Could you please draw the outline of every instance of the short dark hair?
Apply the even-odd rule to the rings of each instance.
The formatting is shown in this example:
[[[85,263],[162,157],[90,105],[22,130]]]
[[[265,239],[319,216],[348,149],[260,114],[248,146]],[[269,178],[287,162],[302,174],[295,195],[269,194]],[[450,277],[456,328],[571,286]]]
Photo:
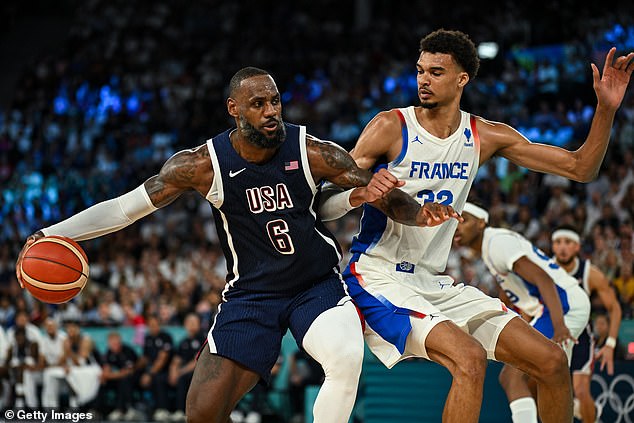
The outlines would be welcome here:
[[[239,88],[242,81],[249,78],[260,75],[270,75],[270,73],[265,70],[255,67],[245,67],[236,72],[233,76],[230,81],[229,88],[229,95],[233,97],[236,90]]]
[[[476,47],[467,34],[460,31],[454,30],[438,29],[421,39],[420,44],[420,52],[439,53],[450,54],[454,59],[467,73],[470,79],[474,79],[477,74],[480,63]]]

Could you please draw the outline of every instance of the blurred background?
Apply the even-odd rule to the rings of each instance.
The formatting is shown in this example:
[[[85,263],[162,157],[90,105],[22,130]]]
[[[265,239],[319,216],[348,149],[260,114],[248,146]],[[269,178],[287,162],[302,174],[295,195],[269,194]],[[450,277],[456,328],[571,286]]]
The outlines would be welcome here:
[[[366,123],[380,110],[417,104],[415,67],[419,39],[440,27],[466,31],[478,47],[481,63],[480,73],[466,88],[461,108],[476,115],[511,124],[531,140],[575,150],[585,140],[596,104],[589,62],[602,66],[607,49],[616,45],[619,55],[634,50],[634,4],[624,1],[610,7],[599,2],[581,7],[571,0],[532,2],[497,1],[493,7],[477,3],[399,2],[383,0],[242,2],[157,0],[153,1],[103,0],[7,0],[0,3],[0,325],[0,359],[4,407],[37,406],[89,410],[107,421],[184,421],[183,404],[194,357],[214,317],[227,272],[208,203],[194,194],[186,196],[118,233],[82,243],[91,263],[90,281],[80,296],[61,306],[44,305],[19,288],[14,273],[15,260],[27,235],[96,203],[125,193],[158,172],[163,162],[178,150],[194,147],[233,124],[224,108],[230,76],[243,66],[259,66],[271,72],[282,95],[285,121],[307,125],[309,133],[351,149]],[[610,145],[598,179],[586,184],[530,172],[497,157],[480,169],[471,194],[489,208],[492,224],[520,232],[549,254],[551,230],[563,222],[574,225],[583,237],[582,253],[607,275],[624,310],[616,373],[624,376],[616,387],[612,378],[599,371],[593,388],[611,407],[603,421],[634,416],[634,349],[634,275],[634,90],[631,83],[616,117]],[[355,422],[439,421],[449,375],[434,363],[413,361],[387,371],[368,353],[354,418]],[[236,421],[303,422],[323,376],[310,358],[299,352],[293,340],[285,338],[273,385],[258,388],[242,401],[234,416]],[[458,281],[474,284],[490,295],[498,295],[493,278],[468,252],[454,249],[446,271]],[[506,400],[496,381],[496,363],[491,363],[481,421],[509,421]],[[329,225],[346,251],[358,227],[358,210]],[[50,369],[61,363],[66,370],[76,368],[92,394],[89,401],[77,394],[77,379]],[[606,315],[600,302],[593,301],[593,317]],[[17,356],[25,358],[17,374],[10,361]]]

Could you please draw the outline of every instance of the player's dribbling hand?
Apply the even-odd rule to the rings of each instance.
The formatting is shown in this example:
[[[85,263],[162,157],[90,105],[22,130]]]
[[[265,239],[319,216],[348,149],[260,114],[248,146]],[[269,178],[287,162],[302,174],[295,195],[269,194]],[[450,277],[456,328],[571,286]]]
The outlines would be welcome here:
[[[385,169],[380,169],[378,172],[374,173],[368,185],[357,190],[357,192],[352,194],[355,197],[350,199],[350,201],[353,206],[357,206],[363,203],[371,203],[384,197],[394,189],[402,186],[406,183],[400,180],[395,176]]]
[[[19,284],[21,288],[24,288],[24,284],[22,278],[20,269],[22,260],[25,253],[29,246],[33,244],[36,241],[45,236],[40,232],[38,232],[29,236],[26,241],[21,251],[20,252],[16,261],[16,276]]]
[[[453,218],[457,219],[460,223],[464,221],[461,215],[454,210],[452,206],[439,204],[434,202],[429,202],[422,205],[417,215],[416,219],[418,226],[423,226],[432,227],[437,226]]]
[[[593,84],[599,103],[611,109],[617,109],[621,104],[631,76],[634,71],[634,52],[631,52],[625,56],[621,56],[614,60],[616,48],[612,47],[607,54],[603,69],[602,76],[594,63],[591,64],[593,75]]]
[[[601,364],[600,365],[600,369],[602,372],[607,365],[607,371],[608,375],[614,375],[614,348],[604,345],[598,352],[596,355],[596,359],[600,359]]]

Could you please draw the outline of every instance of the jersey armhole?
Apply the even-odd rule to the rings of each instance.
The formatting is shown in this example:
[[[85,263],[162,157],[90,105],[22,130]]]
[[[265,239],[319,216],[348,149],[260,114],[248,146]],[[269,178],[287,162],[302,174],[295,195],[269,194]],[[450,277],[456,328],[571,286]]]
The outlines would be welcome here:
[[[214,175],[210,189],[205,198],[216,208],[220,208],[223,205],[224,197],[222,175],[219,161],[213,146],[213,138],[207,141],[207,147],[209,151],[210,158]]]
[[[401,150],[399,154],[393,161],[389,163],[389,168],[393,168],[397,166],[402,162],[406,155],[408,146],[408,130],[406,121],[404,116],[400,109],[394,109],[394,110],[398,117],[401,124],[402,145]]]

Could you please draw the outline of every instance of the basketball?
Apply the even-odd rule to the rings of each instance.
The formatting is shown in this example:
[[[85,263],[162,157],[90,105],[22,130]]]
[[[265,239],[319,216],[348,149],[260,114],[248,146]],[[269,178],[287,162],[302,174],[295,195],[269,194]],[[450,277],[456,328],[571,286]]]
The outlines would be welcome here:
[[[43,302],[55,304],[64,303],[75,297],[85,286],[89,272],[88,259],[82,248],[74,241],[69,238],[60,236],[47,236],[36,241],[25,251],[20,270],[25,288],[36,298]]]

